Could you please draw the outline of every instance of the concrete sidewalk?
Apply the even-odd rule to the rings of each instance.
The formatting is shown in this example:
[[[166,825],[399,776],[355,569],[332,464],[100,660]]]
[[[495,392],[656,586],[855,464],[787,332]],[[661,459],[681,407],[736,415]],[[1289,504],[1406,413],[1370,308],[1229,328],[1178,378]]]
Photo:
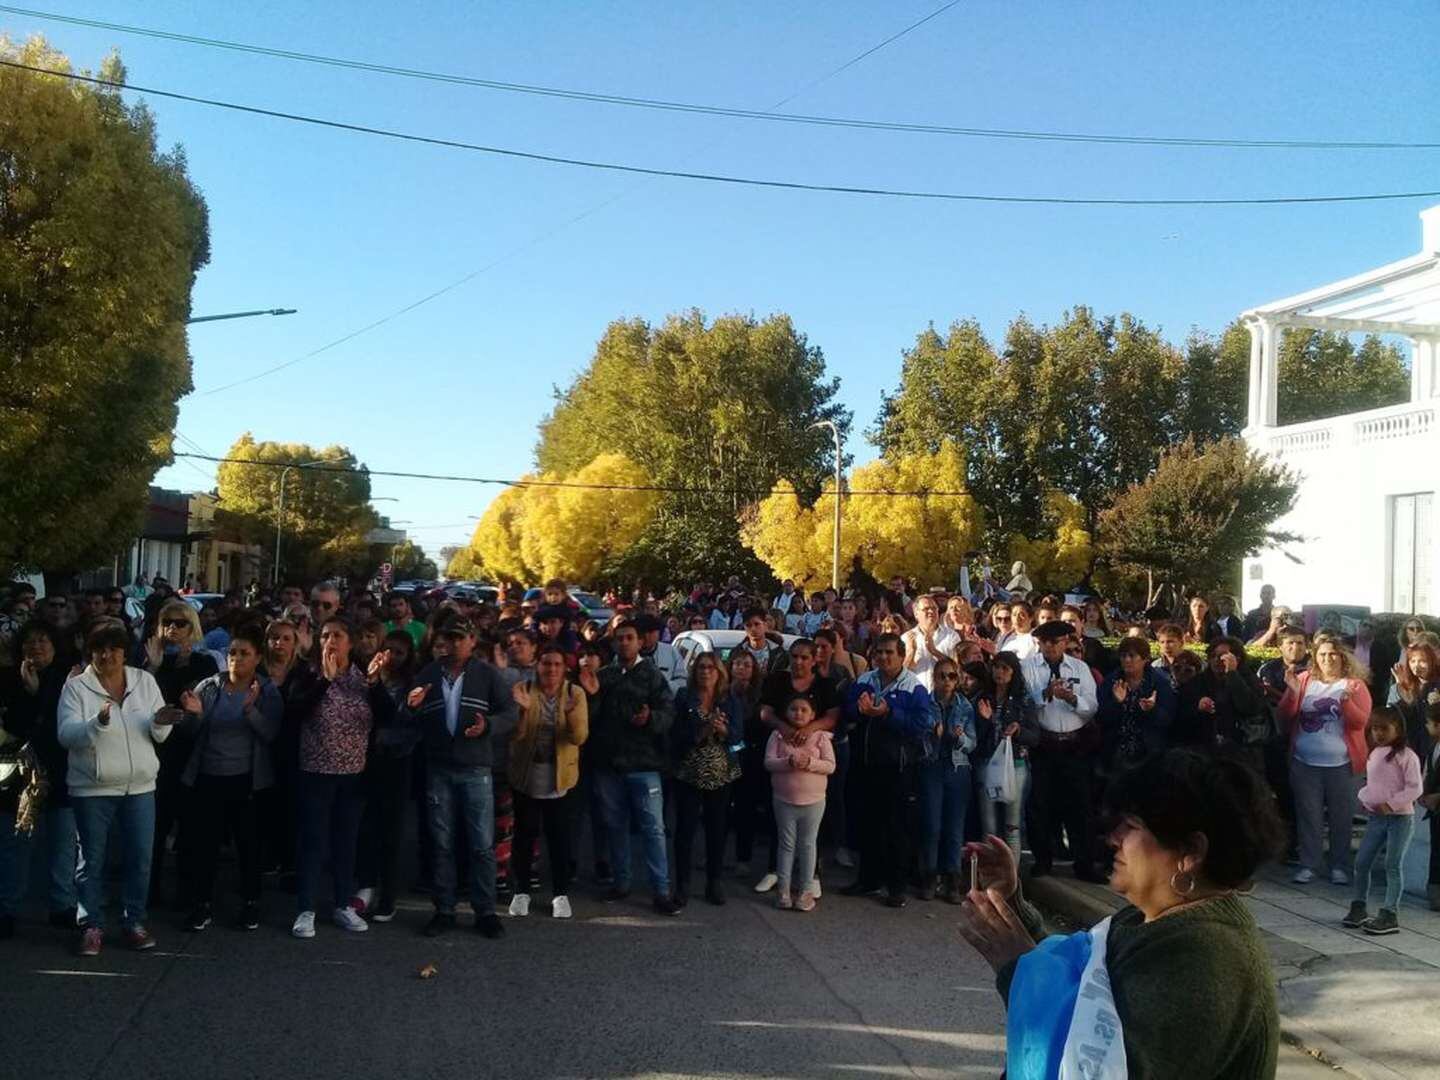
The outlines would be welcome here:
[[[1286,867],[1269,867],[1247,900],[1266,942],[1275,972],[1284,1039],[1359,1080],[1440,1080],[1440,1011],[1433,1002],[1440,991],[1440,916],[1417,898],[1407,894],[1400,912],[1401,932],[1378,937],[1342,928],[1339,921],[1349,908],[1350,887],[1317,882],[1307,886],[1292,885]],[[1061,869],[1058,874],[1026,882],[1026,894],[1038,905],[1087,926],[1120,908],[1124,902],[1107,888],[1075,881]],[[1373,913],[1384,890],[1372,887],[1370,908]]]

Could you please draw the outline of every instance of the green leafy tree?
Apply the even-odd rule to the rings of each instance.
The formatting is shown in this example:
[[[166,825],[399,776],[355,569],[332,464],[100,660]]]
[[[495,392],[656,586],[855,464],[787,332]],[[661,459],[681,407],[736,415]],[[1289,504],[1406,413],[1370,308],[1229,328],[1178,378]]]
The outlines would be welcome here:
[[[436,562],[430,559],[413,541],[407,539],[391,547],[386,554],[393,567],[394,581],[415,579],[430,580],[438,579],[439,571]]]
[[[707,322],[699,311],[690,311],[653,326],[639,319],[613,322],[602,335],[590,364],[568,388],[557,392],[556,406],[541,426],[536,458],[542,474],[572,476],[605,452],[623,453],[660,487],[687,489],[663,493],[651,524],[633,545],[632,557],[617,553],[606,559],[611,573],[638,573],[662,553],[677,555],[687,533],[703,539],[682,561],[694,566],[696,551],[705,553],[704,575],[740,573],[742,564],[755,565],[738,538],[737,512],[784,480],[812,501],[833,467],[830,433],[809,426],[824,418],[848,432],[851,415],[834,400],[839,381],[826,376],[823,355],[781,314],[762,320],[733,314]],[[542,553],[532,550],[523,557],[532,566]]]
[[[1365,337],[1358,349],[1350,337],[1340,333],[1293,328],[1282,335],[1278,371],[1277,419],[1281,426],[1401,403],[1409,399],[1411,379],[1399,349],[1372,335]]]
[[[182,150],[160,151],[153,118],[144,104],[127,105],[117,92],[12,68],[0,69],[0,353],[7,367],[0,388],[0,569],[19,566],[57,570],[88,569],[122,549],[136,533],[147,502],[147,486],[157,469],[171,461],[171,437],[179,400],[192,386],[185,327],[195,275],[210,258],[206,204],[188,176]],[[0,36],[0,58],[68,72],[69,62],[37,36],[21,47]],[[114,55],[100,68],[103,78],[123,82],[125,70]]]
[[[1120,493],[1100,517],[1098,546],[1101,557],[1117,572],[1150,575],[1155,585],[1168,584],[1182,590],[1211,588],[1229,583],[1241,558],[1256,555],[1267,548],[1299,541],[1302,537],[1273,527],[1295,504],[1299,481],[1293,472],[1253,450],[1240,438],[1228,437],[1204,446],[1191,437],[1164,453],[1152,475]]]
[[[247,431],[230,447],[225,456],[234,460],[221,464],[217,471],[220,502],[244,523],[244,532],[251,541],[273,546],[279,511],[282,466],[320,463],[318,468],[292,468],[285,479],[283,522],[282,561],[289,574],[309,578],[336,573],[367,575],[373,571],[372,553],[365,535],[378,524],[378,518],[370,504],[370,474],[343,445],[319,449],[303,443],[256,442]]]
[[[1241,433],[1246,423],[1249,369],[1250,335],[1239,321],[1231,324],[1218,338],[1198,330],[1192,332],[1186,343],[1181,384],[1178,427],[1180,432],[1203,442]]]

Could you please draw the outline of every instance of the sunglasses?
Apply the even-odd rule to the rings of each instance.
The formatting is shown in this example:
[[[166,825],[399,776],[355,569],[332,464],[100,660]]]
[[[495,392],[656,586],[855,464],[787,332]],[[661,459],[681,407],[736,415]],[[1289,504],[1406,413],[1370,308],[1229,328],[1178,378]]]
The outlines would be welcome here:
[[[958,681],[959,676],[955,673],[947,672],[937,673],[936,677],[940,680],[948,682],[954,681]]]
[[[180,618],[175,619],[166,619],[162,620],[162,626],[169,628],[188,628],[190,624],[186,619]]]

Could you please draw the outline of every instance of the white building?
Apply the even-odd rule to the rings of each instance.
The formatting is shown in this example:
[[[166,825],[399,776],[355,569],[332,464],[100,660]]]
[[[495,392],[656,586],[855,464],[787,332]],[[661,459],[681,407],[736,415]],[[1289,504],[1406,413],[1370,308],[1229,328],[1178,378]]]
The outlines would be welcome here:
[[[1302,484],[1294,511],[1277,526],[1304,536],[1283,553],[1273,549],[1245,562],[1243,585],[1245,608],[1257,606],[1262,583],[1275,585],[1279,604],[1358,604],[1376,611],[1436,614],[1440,593],[1440,532],[1435,523],[1435,496],[1440,479],[1440,216],[1440,206],[1422,211],[1420,253],[1341,281],[1253,308],[1241,316],[1250,331],[1249,410],[1245,436],[1252,446],[1277,458],[1301,474]],[[1277,369],[1281,335],[1289,328],[1402,335],[1411,341],[1411,395],[1407,403],[1298,424],[1277,427]]]

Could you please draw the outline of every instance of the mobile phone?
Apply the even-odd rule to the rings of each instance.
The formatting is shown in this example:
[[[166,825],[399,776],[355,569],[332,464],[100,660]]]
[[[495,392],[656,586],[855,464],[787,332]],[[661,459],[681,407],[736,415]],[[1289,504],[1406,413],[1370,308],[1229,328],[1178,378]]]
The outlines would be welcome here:
[[[978,854],[972,853],[969,860],[970,878],[970,884],[971,890],[979,890],[978,865]]]

